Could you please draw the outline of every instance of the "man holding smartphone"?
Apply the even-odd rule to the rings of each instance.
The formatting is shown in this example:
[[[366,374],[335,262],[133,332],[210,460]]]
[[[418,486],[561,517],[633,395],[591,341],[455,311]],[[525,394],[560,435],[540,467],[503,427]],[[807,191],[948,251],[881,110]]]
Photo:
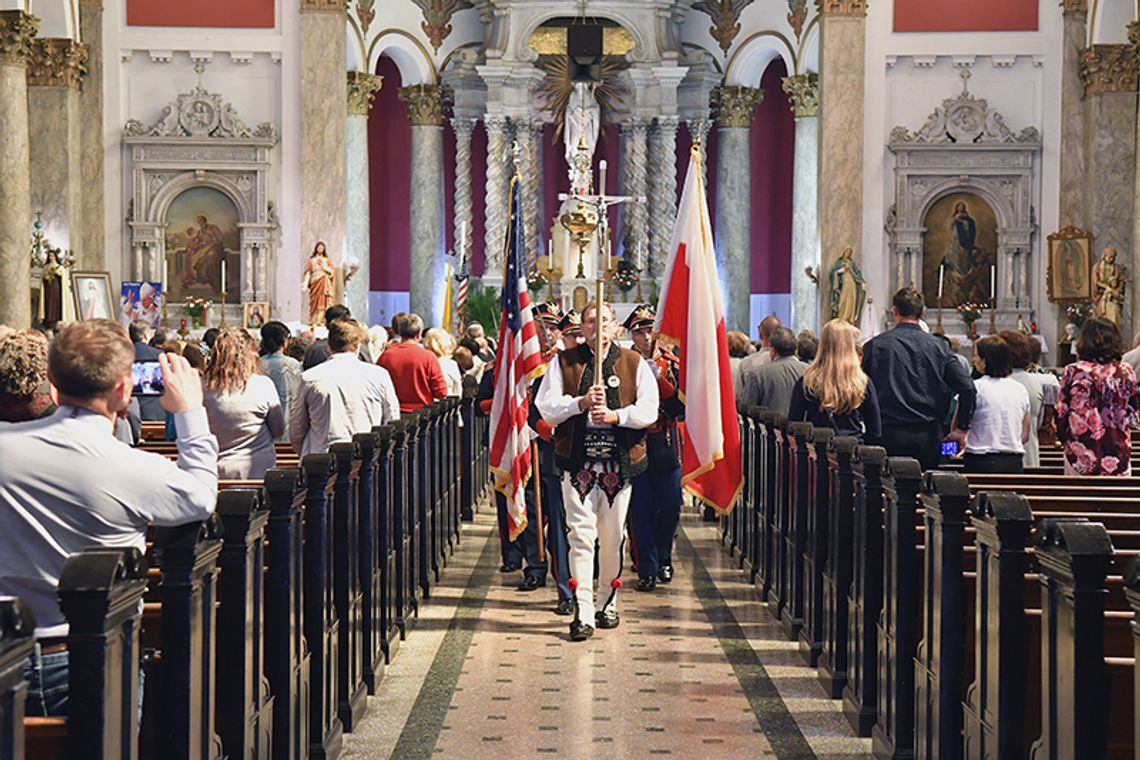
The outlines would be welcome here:
[[[183,357],[167,354],[158,357],[166,390],[160,401],[162,408],[174,415],[179,436],[177,464],[162,456],[132,448],[114,437],[115,423],[126,411],[132,399],[134,349],[125,331],[110,320],[88,320],[64,326],[51,345],[48,360],[49,379],[57,391],[59,407],[53,416],[0,427],[0,594],[20,596],[30,607],[37,623],[34,652],[23,672],[28,682],[27,715],[66,715],[68,672],[67,623],[59,607],[56,591],[63,566],[70,555],[92,548],[135,548],[144,552],[148,525],[167,526],[202,521],[214,512],[217,494],[217,441],[209,431],[200,379]]]

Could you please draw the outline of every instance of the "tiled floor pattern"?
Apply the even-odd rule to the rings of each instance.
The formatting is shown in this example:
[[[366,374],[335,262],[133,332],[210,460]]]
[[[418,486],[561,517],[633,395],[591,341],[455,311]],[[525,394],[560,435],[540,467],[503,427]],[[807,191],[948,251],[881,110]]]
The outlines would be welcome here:
[[[465,530],[463,545],[381,685],[359,730],[345,738],[350,758],[422,757],[503,758],[546,756],[648,758],[864,758],[870,741],[854,738],[837,704],[827,699],[795,647],[758,603],[717,541],[714,527],[687,516],[675,555],[676,579],[650,595],[633,591],[631,583],[620,593],[621,626],[580,644],[567,641],[567,619],[553,615],[553,586],[526,595],[514,590],[518,575],[500,576],[493,519],[485,513]]]

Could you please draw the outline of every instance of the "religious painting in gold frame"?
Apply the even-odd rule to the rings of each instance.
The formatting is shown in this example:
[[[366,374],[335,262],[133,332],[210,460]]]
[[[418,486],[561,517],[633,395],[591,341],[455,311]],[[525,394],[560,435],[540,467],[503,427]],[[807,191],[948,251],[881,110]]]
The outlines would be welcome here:
[[[1093,295],[1092,264],[1093,236],[1086,230],[1068,225],[1047,237],[1048,253],[1046,276],[1048,300],[1060,304],[1071,304],[1091,301]]]
[[[246,302],[242,304],[242,327],[248,330],[259,330],[266,322],[270,321],[269,314],[269,302]]]
[[[979,194],[960,190],[941,197],[927,211],[923,220],[924,271],[923,276],[925,304],[929,307],[953,308],[963,303],[988,303],[991,298],[991,267],[996,263],[998,242],[997,217],[991,205]],[[938,297],[940,278],[943,285],[942,299]]]
[[[102,270],[101,272],[71,272],[72,294],[76,308],[75,312],[79,320],[102,319],[116,320],[118,299],[112,296],[110,273]]]

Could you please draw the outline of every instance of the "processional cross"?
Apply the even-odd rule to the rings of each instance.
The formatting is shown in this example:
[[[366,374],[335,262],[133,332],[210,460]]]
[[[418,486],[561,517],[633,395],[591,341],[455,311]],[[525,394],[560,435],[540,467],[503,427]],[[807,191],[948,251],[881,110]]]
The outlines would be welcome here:
[[[605,277],[611,266],[612,256],[608,224],[608,206],[626,203],[647,203],[646,196],[631,196],[609,195],[605,193],[608,163],[602,159],[599,163],[599,174],[598,193],[592,195],[589,188],[574,188],[572,193],[558,195],[560,201],[575,200],[580,207],[585,206],[594,211],[594,219],[589,219],[590,215],[573,212],[562,217],[561,222],[577,239],[580,247],[579,276],[583,275],[581,263],[581,253],[588,241],[591,233],[596,233],[599,241],[598,250],[599,261],[596,267],[596,286],[595,301],[597,305],[595,316],[597,327],[595,331],[595,385],[601,385],[603,380],[602,373],[603,364],[602,349],[602,318],[600,312],[605,305],[604,290]]]

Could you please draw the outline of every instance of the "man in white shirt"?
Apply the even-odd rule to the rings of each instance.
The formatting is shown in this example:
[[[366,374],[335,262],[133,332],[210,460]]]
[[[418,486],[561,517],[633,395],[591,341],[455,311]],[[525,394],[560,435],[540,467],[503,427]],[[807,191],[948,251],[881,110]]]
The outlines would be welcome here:
[[[289,415],[289,438],[293,448],[303,456],[312,453],[326,453],[333,443],[350,440],[355,434],[369,431],[374,428],[400,418],[399,403],[389,373],[381,367],[358,361],[357,352],[366,335],[364,328],[352,319],[341,319],[329,324],[328,346],[332,353],[328,360],[302,373],[300,386],[292,401],[292,408]]]
[[[635,351],[618,347],[613,341],[618,323],[611,307],[602,308],[600,326],[596,304],[588,304],[582,313],[582,330],[586,343],[560,353],[551,361],[534,402],[546,422],[555,427],[555,461],[562,474],[562,487],[570,547],[570,587],[575,595],[576,614],[570,625],[570,639],[582,642],[594,634],[594,624],[603,629],[616,628],[620,623],[616,604],[624,546],[624,530],[632,489],[632,479],[647,469],[645,429],[657,422],[659,403],[658,383],[648,363]],[[594,384],[595,371],[594,338],[596,329],[602,330],[603,384]],[[593,587],[596,541],[599,583],[597,599]]]
[[[48,418],[0,427],[0,594],[20,596],[35,614],[37,647],[25,674],[30,682],[27,704],[28,715],[60,715],[66,712],[67,626],[55,593],[66,558],[90,548],[144,547],[147,525],[175,525],[207,519],[216,508],[218,443],[209,431],[199,376],[182,357],[168,354],[158,357],[165,383],[162,407],[176,417],[178,464],[158,455],[133,449],[114,438],[116,420],[125,413],[131,401],[134,348],[122,327],[106,319],[72,323],[60,330],[49,350],[49,379],[58,393],[59,409]]]

